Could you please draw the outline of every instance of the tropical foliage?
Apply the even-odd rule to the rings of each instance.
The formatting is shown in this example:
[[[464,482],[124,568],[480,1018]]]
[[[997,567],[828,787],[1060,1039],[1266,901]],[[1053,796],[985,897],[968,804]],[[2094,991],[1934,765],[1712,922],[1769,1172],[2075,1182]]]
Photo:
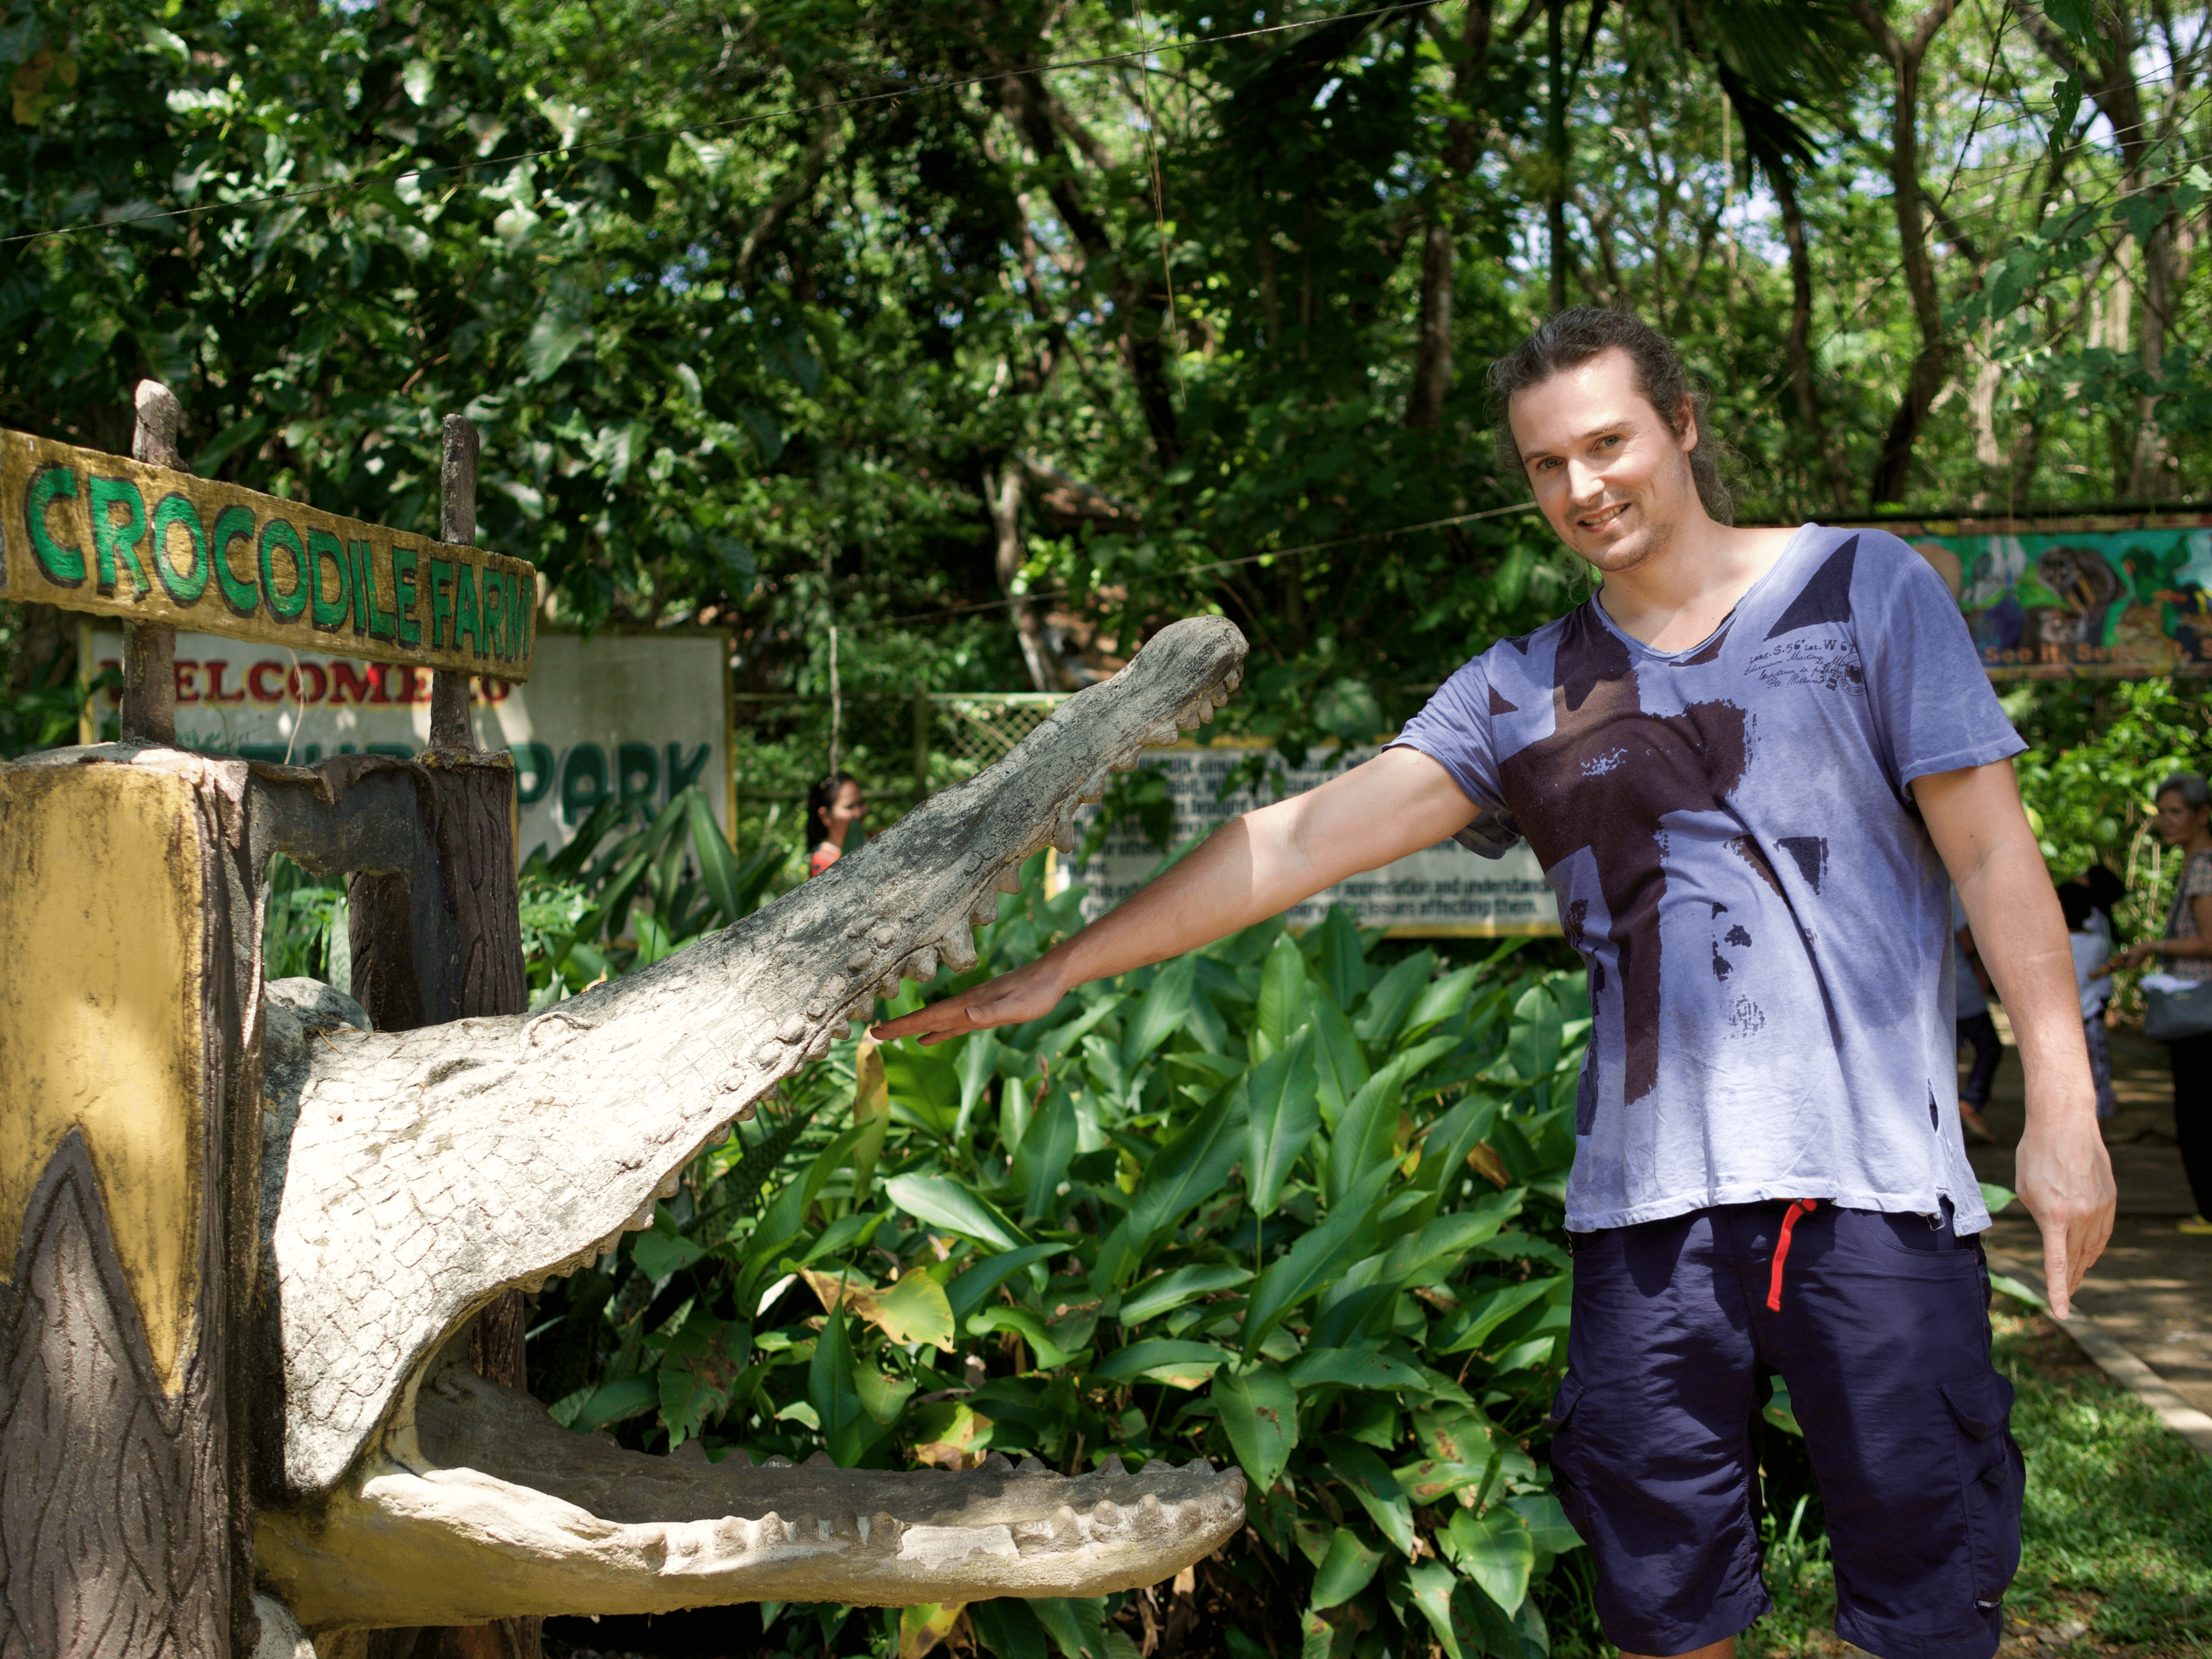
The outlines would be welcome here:
[[[781,1102],[696,1161],[648,1231],[538,1299],[530,1349],[532,1386],[563,1423],[656,1450],[700,1439],[709,1456],[830,1454],[844,1465],[961,1464],[997,1451],[1078,1471],[1109,1456],[1235,1459],[1251,1480],[1250,1530],[1201,1571],[1198,1597],[1280,1650],[1346,1654],[1415,1644],[1530,1659],[1547,1650],[1547,1608],[1583,1624],[1583,1578],[1552,1570],[1577,1543],[1547,1490],[1543,1420],[1559,1360],[1567,1281],[1558,1231],[1585,1007],[1577,975],[1515,969],[1511,946],[1449,972],[1425,949],[1389,963],[1340,911],[1301,938],[1268,923],[1174,963],[1083,988],[1044,1020],[927,1050],[848,1041],[785,1087]],[[965,1610],[975,1639],[1005,1656],[1115,1652],[1103,1623],[1141,1639],[1170,1609],[1142,1594],[1091,1603],[1000,1601]],[[1041,858],[979,939],[979,975],[1030,957],[1076,923],[1078,893],[1047,896]],[[852,1652],[897,1639],[894,1613],[872,1632],[841,1609],[766,1609],[781,1645]],[[951,1630],[961,1609],[909,1609],[906,1622]],[[1182,1634],[1186,1651],[1218,1644],[1218,1631]]]

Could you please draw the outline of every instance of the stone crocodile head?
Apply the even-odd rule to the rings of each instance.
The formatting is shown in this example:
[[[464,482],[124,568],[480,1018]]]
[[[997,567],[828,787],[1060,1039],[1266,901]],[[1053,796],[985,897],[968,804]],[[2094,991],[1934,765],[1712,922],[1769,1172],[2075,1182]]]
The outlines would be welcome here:
[[[264,1412],[259,1571],[309,1628],[465,1623],[518,1613],[639,1612],[762,1599],[895,1604],[1018,1595],[1086,1595],[1160,1579],[1212,1551],[1243,1523],[1243,1476],[1198,1464],[1064,1478],[1035,1466],[903,1474],[768,1466],[641,1455],[561,1429],[530,1399],[483,1381],[455,1358],[456,1335],[494,1296],[592,1264],[650,1219],[688,1161],[906,978],[974,963],[971,927],[991,921],[1024,859],[1048,844],[1073,850],[1073,814],[1139,754],[1209,720],[1240,679],[1245,642],[1228,622],[1206,617],[1165,629],[1115,678],[1070,698],[997,766],[935,797],[826,872],[729,929],[537,1016],[473,1019],[407,1032],[368,1032],[337,994],[296,984],[272,991],[266,1012],[261,1304],[274,1387]]]

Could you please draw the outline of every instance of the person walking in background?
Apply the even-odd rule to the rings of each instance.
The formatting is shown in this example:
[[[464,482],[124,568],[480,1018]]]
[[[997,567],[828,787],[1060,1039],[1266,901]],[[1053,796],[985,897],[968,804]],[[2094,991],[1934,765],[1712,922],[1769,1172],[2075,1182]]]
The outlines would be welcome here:
[[[2156,795],[2156,824],[2164,842],[2182,851],[2185,860],[2163,937],[2139,942],[2122,954],[2115,965],[2124,969],[2136,968],[2154,957],[2163,958],[2159,974],[2145,977],[2146,990],[2160,974],[2172,984],[2184,988],[2212,981],[2212,793],[2202,775],[2179,771],[2160,784]],[[2176,1137],[2197,1211],[2179,1224],[2182,1232],[2212,1236],[2212,1032],[2204,1032],[2169,1042]]]
[[[2057,890],[2068,928],[2084,1025],[2084,1034],[2097,1092],[2097,1115],[2100,1120],[2111,1118],[2117,1110],[2105,1014],[2112,990],[2112,981],[2104,970],[2112,954],[2108,921],[2097,906],[2091,885],[2079,879],[2062,884]]]
[[[823,872],[842,854],[848,836],[865,818],[867,805],[860,785],[848,774],[840,771],[827,775],[814,784],[809,791],[807,820],[811,843],[808,874],[810,878]]]
[[[1954,992],[1956,1039],[1960,1046],[1971,1048],[1974,1057],[1971,1071],[1959,1089],[1958,1109],[1966,1139],[1974,1144],[1993,1144],[1994,1139],[1980,1115],[1989,1098],[2003,1047],[1989,1010],[1990,983],[1974,946],[1972,933],[1954,889],[1950,898],[1950,919],[1954,939]]]

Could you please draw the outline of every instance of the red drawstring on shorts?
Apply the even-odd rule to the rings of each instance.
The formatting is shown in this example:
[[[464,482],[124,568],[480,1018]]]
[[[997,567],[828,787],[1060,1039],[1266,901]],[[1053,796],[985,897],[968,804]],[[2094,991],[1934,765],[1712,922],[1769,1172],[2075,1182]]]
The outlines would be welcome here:
[[[1801,1216],[1817,1208],[1818,1200],[1805,1199],[1792,1202],[1784,1218],[1772,1261],[1769,1291],[1766,1304],[1771,1311],[1781,1310],[1784,1266],[1790,1247],[1795,1225]]]

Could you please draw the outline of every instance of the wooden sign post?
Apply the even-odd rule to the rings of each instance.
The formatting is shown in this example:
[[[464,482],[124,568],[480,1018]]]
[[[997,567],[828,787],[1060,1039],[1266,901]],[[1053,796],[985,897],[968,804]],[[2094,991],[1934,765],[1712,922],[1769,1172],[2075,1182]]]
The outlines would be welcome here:
[[[348,872],[356,994],[378,1026],[398,1030],[526,1009],[512,836],[512,760],[476,748],[469,720],[471,678],[527,678],[534,640],[535,573],[531,564],[473,547],[477,434],[461,416],[446,421],[440,537],[413,536],[185,473],[179,463],[176,398],[145,382],[131,459],[0,432],[0,594],[125,619],[123,740],[0,769],[0,1652],[74,1659],[170,1653],[250,1658],[258,1640],[252,1588],[253,1495],[270,1451],[243,1388],[259,1329],[261,866],[284,835],[254,823],[244,795],[271,787],[341,821],[349,789],[410,804],[408,833],[374,848],[341,831],[295,854],[325,873]],[[174,745],[173,634],[180,628],[434,670],[430,748],[414,761],[349,755],[311,771],[185,753]],[[417,1656],[534,1655],[535,1620],[381,1642]],[[520,1307],[512,1291],[482,1318],[471,1346],[485,1374],[522,1385]]]

